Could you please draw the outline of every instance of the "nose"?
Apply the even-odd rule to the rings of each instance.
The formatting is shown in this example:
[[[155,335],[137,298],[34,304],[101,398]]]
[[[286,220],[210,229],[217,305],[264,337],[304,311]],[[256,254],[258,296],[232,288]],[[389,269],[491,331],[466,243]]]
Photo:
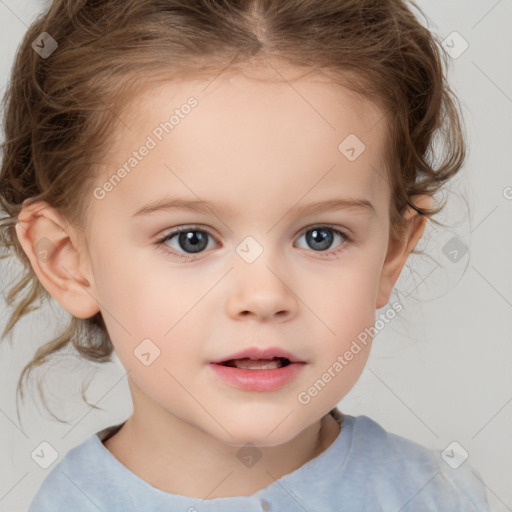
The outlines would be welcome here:
[[[242,260],[236,262],[233,270],[230,274],[233,285],[233,289],[228,299],[226,307],[228,315],[235,319],[242,319],[246,317],[252,317],[256,320],[265,321],[270,321],[274,320],[285,321],[295,316],[298,306],[298,298],[294,292],[289,272],[282,270],[282,265],[276,264],[276,258],[264,257],[264,252],[254,263],[247,263]]]

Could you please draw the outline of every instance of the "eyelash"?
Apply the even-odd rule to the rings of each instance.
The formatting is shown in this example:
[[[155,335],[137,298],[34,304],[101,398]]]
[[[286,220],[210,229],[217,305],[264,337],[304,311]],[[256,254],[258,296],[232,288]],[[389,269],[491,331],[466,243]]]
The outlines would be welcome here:
[[[186,256],[171,249],[166,244],[166,242],[183,232],[188,232],[195,231],[203,233],[213,238],[214,238],[209,232],[196,226],[186,226],[178,228],[162,237],[154,242],[157,249],[165,253],[187,261],[194,261],[197,259],[192,255]],[[300,234],[299,238],[310,231],[319,230],[329,230],[341,236],[344,240],[339,248],[326,252],[316,251],[320,258],[329,258],[336,255],[344,250],[352,242],[352,238],[346,233],[328,225],[315,225],[304,229]],[[202,253],[196,253],[200,255]]]

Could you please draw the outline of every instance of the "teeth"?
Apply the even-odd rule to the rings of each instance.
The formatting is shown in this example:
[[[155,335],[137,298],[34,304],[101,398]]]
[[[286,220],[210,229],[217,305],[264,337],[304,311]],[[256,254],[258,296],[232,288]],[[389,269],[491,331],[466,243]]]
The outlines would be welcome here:
[[[228,365],[234,367],[241,369],[259,370],[270,369],[275,369],[279,368],[283,366],[283,361],[279,358],[275,358],[271,360],[253,360],[248,358],[239,359],[230,361]]]

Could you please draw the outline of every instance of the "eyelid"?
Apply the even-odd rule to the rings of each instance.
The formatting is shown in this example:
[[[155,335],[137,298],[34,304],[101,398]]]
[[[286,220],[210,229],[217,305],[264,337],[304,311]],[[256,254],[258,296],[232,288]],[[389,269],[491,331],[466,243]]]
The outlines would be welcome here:
[[[299,231],[297,236],[301,236],[306,232],[313,229],[313,228],[320,229],[325,229],[323,228],[330,229],[340,232],[344,234],[347,232],[347,236],[349,236],[350,229],[342,227],[327,223],[313,223],[303,228]]]
[[[169,237],[174,237],[178,235],[182,232],[195,231],[199,231],[208,235],[218,243],[217,241],[219,237],[213,229],[201,225],[195,224],[184,224],[165,230],[162,235],[157,235],[155,243],[162,242],[170,239]]]

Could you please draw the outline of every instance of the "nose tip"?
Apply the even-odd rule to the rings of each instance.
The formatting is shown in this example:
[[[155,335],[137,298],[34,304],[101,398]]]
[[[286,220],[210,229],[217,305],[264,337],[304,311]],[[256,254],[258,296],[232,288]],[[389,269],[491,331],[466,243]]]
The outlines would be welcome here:
[[[228,302],[228,311],[231,316],[239,318],[247,318],[254,317],[266,320],[272,318],[283,320],[291,316],[296,307],[296,300],[295,295],[279,276],[267,266],[257,267],[250,265],[235,274],[236,284],[236,292],[232,294]]]

